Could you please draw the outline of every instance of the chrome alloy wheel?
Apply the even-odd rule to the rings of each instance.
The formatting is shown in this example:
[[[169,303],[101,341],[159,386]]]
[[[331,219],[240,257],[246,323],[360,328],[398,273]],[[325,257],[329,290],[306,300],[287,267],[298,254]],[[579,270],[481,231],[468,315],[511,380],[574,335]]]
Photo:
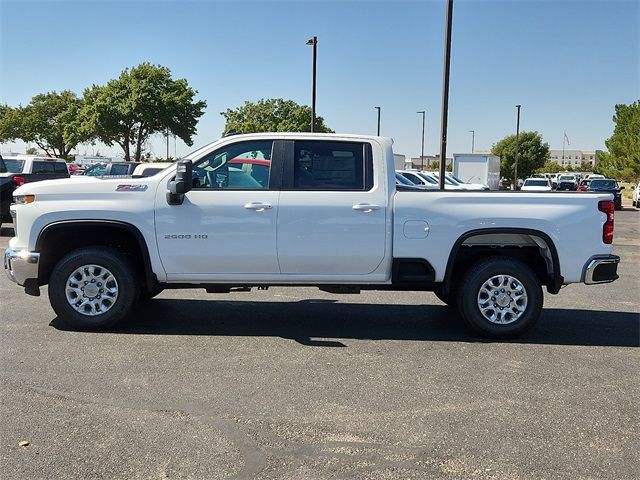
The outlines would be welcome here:
[[[512,323],[516,321],[522,316],[526,309],[528,300],[526,290],[521,282],[515,277],[508,275],[496,275],[484,282],[479,291],[477,298],[477,304],[480,311],[486,319],[495,324],[504,325]]]
[[[89,264],[77,268],[67,279],[65,292],[68,303],[78,312],[83,315],[92,316],[103,314],[113,307],[118,297],[118,284],[113,274],[107,269],[99,265]]]

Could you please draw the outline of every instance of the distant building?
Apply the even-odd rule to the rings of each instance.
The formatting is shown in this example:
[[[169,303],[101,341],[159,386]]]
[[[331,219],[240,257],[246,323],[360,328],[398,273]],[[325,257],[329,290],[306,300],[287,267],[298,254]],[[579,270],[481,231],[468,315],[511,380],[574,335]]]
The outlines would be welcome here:
[[[598,154],[594,151],[568,150],[564,149],[564,156],[562,150],[550,150],[550,160],[557,163],[562,166],[570,166],[573,168],[584,166],[595,167],[598,163]]]
[[[440,155],[426,155],[423,157],[413,157],[409,159],[405,162],[405,169],[420,169],[423,163],[425,170],[430,170],[434,168],[439,165],[440,161]],[[453,165],[453,158],[446,157],[446,165]]]

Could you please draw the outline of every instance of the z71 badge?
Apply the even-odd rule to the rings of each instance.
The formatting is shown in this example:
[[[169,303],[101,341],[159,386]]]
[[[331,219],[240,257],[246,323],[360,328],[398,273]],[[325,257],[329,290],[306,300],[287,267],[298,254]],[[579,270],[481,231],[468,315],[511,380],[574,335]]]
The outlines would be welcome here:
[[[145,191],[148,189],[148,185],[144,184],[122,184],[117,186],[116,191],[120,191],[141,192]]]

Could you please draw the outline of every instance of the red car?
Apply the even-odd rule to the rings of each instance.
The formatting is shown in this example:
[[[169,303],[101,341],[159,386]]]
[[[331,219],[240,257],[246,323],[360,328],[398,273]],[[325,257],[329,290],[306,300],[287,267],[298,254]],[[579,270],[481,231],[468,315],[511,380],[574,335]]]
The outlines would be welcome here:
[[[587,179],[580,181],[578,186],[577,191],[587,191],[588,188],[590,184],[591,180]]]

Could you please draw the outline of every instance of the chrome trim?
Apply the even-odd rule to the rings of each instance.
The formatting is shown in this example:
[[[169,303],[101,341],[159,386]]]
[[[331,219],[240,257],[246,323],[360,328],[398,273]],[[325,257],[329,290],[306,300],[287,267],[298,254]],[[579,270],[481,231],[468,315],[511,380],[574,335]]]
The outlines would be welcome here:
[[[5,250],[4,259],[4,268],[6,273],[10,280],[20,285],[24,285],[28,279],[38,279],[38,268],[40,253],[31,252],[24,250],[13,250],[10,246]]]
[[[606,255],[608,256],[593,257],[588,261],[585,267],[585,271],[583,276],[585,284],[589,285],[594,284],[609,283],[615,281],[618,277],[617,273],[615,278],[608,279],[599,281],[594,281],[593,276],[595,269],[599,266],[605,264],[618,264],[620,260],[620,257],[615,255]]]

